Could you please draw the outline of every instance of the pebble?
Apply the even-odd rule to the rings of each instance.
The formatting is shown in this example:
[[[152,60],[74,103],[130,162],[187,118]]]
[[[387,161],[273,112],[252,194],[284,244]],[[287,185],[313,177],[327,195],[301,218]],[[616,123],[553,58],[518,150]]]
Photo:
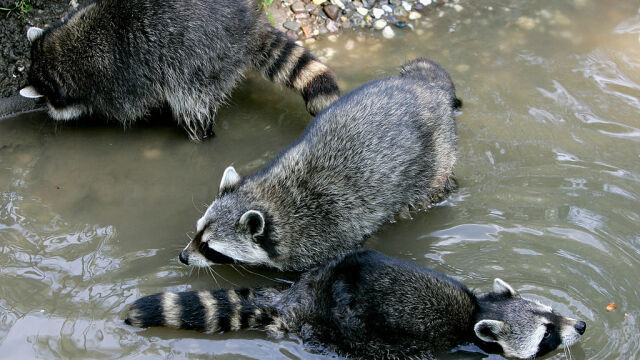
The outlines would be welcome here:
[[[373,25],[374,29],[379,30],[380,30],[384,29],[387,25],[387,24],[386,20],[382,19],[378,19],[380,20],[376,20]]]
[[[344,10],[345,8],[345,7],[344,3],[340,0],[331,0],[331,2],[335,5],[339,7],[339,8]]]
[[[313,0],[313,3],[316,5],[320,5],[326,2],[326,0]]]
[[[536,23],[534,19],[529,17],[524,16],[520,16],[516,21],[516,24],[521,28],[525,30],[531,30],[536,27]]]
[[[335,22],[330,20],[329,20],[326,25],[327,30],[330,32],[337,32],[339,29]]]
[[[421,18],[422,16],[421,14],[416,11],[411,11],[409,14],[408,18],[411,20],[415,20]]]
[[[295,13],[303,13],[307,11],[306,8],[305,4],[301,1],[297,1],[291,5],[291,10]]]
[[[338,16],[340,13],[340,9],[338,6],[331,4],[324,6],[324,11],[328,17],[332,19],[332,20],[336,20]]]
[[[419,3],[424,6],[427,6],[432,4],[432,0],[419,0]]]
[[[395,32],[394,31],[390,26],[386,26],[382,31],[382,34],[384,38],[389,39],[393,38],[395,36]]]
[[[366,16],[368,13],[368,9],[367,9],[363,7],[358,7],[356,10],[357,12],[363,16]]]
[[[338,38],[336,35],[330,35],[326,38],[331,42],[336,42]]]
[[[393,12],[393,8],[391,8],[388,4],[387,6],[386,4],[381,6],[382,10],[383,10],[388,13],[392,13]]]
[[[293,21],[287,21],[283,23],[283,27],[289,30],[296,31],[298,31],[299,30],[301,26],[300,23]]]
[[[355,42],[351,39],[350,39],[346,42],[345,47],[345,49],[349,51],[352,50],[355,46]]]
[[[372,8],[372,16],[376,19],[380,19],[385,12],[383,9],[378,8],[374,8],[373,10]]]
[[[456,4],[454,5],[453,6],[453,7],[456,12],[460,12],[464,9],[463,6],[459,5],[460,4]]]
[[[406,1],[402,1],[402,7],[408,12],[412,10],[412,5],[410,4]]]
[[[296,32],[291,30],[287,30],[285,34],[290,40],[294,41],[298,40],[298,36]]]

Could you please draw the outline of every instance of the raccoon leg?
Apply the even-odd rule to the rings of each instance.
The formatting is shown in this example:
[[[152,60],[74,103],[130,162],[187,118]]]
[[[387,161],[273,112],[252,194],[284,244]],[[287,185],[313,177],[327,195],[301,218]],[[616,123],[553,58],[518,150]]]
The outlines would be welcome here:
[[[305,102],[308,112],[314,115],[318,113],[333,102],[339,97],[339,88],[333,71],[319,61],[306,49],[297,45],[283,33],[269,26],[268,31],[262,37],[262,41],[255,57],[254,66],[266,77],[270,80],[284,85],[297,91],[301,94]]]
[[[273,290],[250,289],[204,291],[170,292],[160,293],[144,297],[137,300],[130,306],[125,319],[126,324],[143,328],[159,326],[210,332],[219,332],[234,331],[244,329],[266,329],[283,321],[278,315],[276,310],[267,304],[271,295],[267,294]]]
[[[213,136],[214,121],[217,109],[217,105],[225,99],[219,99],[205,91],[204,93],[195,91],[186,91],[182,88],[180,91],[176,91],[165,95],[168,104],[172,111],[174,117],[184,128],[192,140],[201,141],[208,137]]]

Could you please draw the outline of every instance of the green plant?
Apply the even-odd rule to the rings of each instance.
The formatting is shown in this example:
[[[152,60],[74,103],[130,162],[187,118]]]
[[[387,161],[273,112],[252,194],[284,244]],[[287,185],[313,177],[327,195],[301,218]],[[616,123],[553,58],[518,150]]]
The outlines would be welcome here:
[[[13,4],[16,5],[12,8],[0,8],[0,11],[6,11],[7,13],[6,17],[8,18],[11,13],[15,12],[22,18],[24,18],[28,12],[32,10],[32,7],[29,0],[18,0]]]
[[[272,14],[266,9],[272,4],[274,0],[261,0],[262,4],[269,19],[273,27],[274,25],[275,27],[275,21]]]

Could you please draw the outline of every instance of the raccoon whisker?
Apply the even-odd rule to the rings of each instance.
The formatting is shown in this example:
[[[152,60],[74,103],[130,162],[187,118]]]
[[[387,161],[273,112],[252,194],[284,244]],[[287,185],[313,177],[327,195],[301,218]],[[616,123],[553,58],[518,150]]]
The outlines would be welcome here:
[[[291,283],[286,281],[280,279],[272,278],[262,274],[248,270],[247,268],[242,265],[238,264],[238,266],[249,273],[275,282],[284,283]]]
[[[208,272],[211,276],[215,282],[217,287],[220,288],[220,286],[214,274],[209,270],[213,270],[208,267],[206,268]]]
[[[207,269],[211,270],[214,274],[220,277],[227,282],[236,287],[238,287],[238,285],[228,280],[216,272],[213,268],[209,267]]]
[[[230,264],[231,267],[242,276],[245,277],[245,275],[238,270],[233,264]]]

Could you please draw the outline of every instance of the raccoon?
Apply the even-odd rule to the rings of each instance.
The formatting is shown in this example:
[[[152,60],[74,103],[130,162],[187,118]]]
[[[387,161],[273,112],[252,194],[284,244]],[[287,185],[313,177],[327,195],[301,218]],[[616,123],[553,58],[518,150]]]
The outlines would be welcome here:
[[[90,114],[95,114],[117,119],[126,125],[145,115],[153,108],[168,106],[175,118],[186,130],[192,139],[199,140],[211,134],[217,109],[227,98],[247,69],[253,67],[269,79],[298,91],[302,96],[310,113],[314,115],[339,97],[339,89],[333,72],[305,49],[297,45],[269,24],[263,11],[254,0],[196,0],[192,1],[130,0],[101,0],[88,3],[68,15],[62,22],[47,29],[30,28],[26,34],[31,43],[31,64],[28,74],[29,85],[20,91],[23,96],[33,98],[45,96],[51,117],[58,120],[67,120]]]
[[[273,334],[293,333],[302,337],[305,342],[326,344],[328,348],[348,357],[367,359],[376,358],[404,358],[412,356],[429,356],[465,343],[476,343],[481,347],[512,357],[527,359],[543,355],[561,346],[569,347],[575,344],[587,328],[584,322],[558,315],[548,306],[521,296],[503,280],[495,279],[492,291],[478,296],[455,279],[433,270],[389,257],[372,250],[359,250],[303,274],[298,282],[288,289],[279,290],[270,288],[159,293],[136,300],[127,311],[125,323],[139,327],[164,326],[210,332],[221,332],[245,329],[264,329]]]
[[[304,270],[358,248],[368,236],[408,206],[420,207],[440,201],[457,186],[452,172],[456,159],[456,141],[454,113],[456,102],[454,86],[447,72],[433,61],[421,58],[404,65],[400,76],[376,80],[362,86],[343,96],[318,115],[299,139],[262,170],[251,176],[242,178],[233,167],[227,167],[222,177],[218,196],[198,222],[196,236],[180,254],[180,260],[187,265],[207,266],[217,263],[240,263],[271,266],[283,270]]]

